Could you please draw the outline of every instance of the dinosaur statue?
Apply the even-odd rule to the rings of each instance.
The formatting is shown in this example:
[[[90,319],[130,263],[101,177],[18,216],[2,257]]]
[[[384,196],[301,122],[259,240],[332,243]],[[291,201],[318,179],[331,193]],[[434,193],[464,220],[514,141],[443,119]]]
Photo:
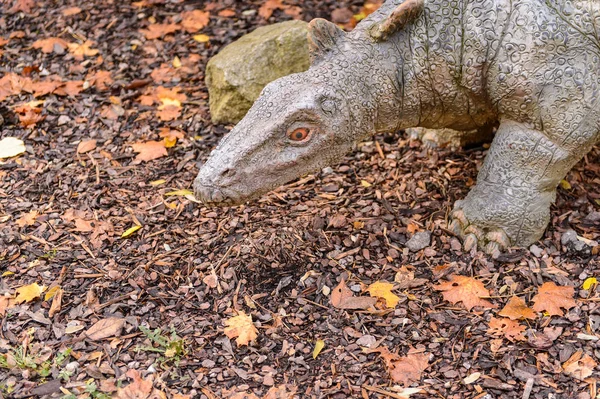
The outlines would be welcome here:
[[[461,236],[466,251],[478,246],[491,254],[511,246],[527,246],[541,238],[550,218],[550,205],[555,199],[557,186],[571,168],[600,140],[600,0],[388,0],[349,34],[323,19],[315,19],[309,24],[310,70],[284,77],[269,84],[243,120],[222,140],[201,169],[194,183],[195,195],[208,205],[236,205],[257,197],[293,179],[339,161],[358,142],[373,134],[413,127],[444,128],[467,131],[499,122],[498,129],[475,185],[464,200],[457,201],[451,215],[450,228]]]

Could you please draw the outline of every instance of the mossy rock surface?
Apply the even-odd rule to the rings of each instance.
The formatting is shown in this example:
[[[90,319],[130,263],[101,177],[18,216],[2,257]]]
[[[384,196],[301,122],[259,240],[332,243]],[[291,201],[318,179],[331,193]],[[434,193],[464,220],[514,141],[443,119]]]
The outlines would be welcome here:
[[[259,95],[262,89],[270,82],[286,75],[305,71],[310,67],[307,37],[307,23],[302,21],[289,21],[259,28],[227,46],[208,62],[206,74],[206,81],[209,92],[209,104],[213,123],[221,124],[230,123],[236,123],[243,118]]]

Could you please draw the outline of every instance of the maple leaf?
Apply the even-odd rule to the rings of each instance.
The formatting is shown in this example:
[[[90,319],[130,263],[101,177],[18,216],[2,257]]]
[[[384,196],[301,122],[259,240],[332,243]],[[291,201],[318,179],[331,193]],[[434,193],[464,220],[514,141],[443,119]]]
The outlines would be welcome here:
[[[146,39],[150,40],[157,39],[168,34],[173,33],[181,29],[181,25],[173,23],[168,24],[150,24],[147,29],[141,29],[140,32],[143,33]]]
[[[283,5],[281,1],[282,0],[266,0],[259,9],[259,15],[265,19],[267,19],[271,17],[273,13],[276,9],[284,10],[290,6]]]
[[[125,374],[127,377],[133,380],[130,384],[123,388],[118,388],[116,394],[111,398],[116,399],[150,399],[167,397],[165,394],[153,388],[152,375],[147,379],[143,379],[138,371],[130,368]]]
[[[22,228],[26,226],[31,226],[35,224],[36,220],[36,219],[39,214],[37,210],[33,210],[21,216],[16,222],[17,225]]]
[[[179,93],[180,89],[176,87],[171,89],[166,88],[160,85],[156,90],[156,96],[159,100],[164,106],[171,105],[179,106],[180,108],[182,102],[186,101],[187,97],[184,93]]]
[[[58,79],[39,81],[33,83],[32,87],[34,91],[33,96],[36,97],[40,97],[49,94],[53,93],[57,88],[63,84],[59,77]]]
[[[409,352],[407,356],[402,357],[389,351],[387,347],[384,347],[377,350],[383,360],[392,380],[397,383],[401,383],[407,386],[419,381],[423,372],[428,368],[430,355],[426,353],[413,353]]]
[[[533,310],[540,312],[546,311],[550,315],[562,316],[565,313],[560,309],[563,308],[567,310],[577,305],[576,302],[573,298],[574,294],[574,287],[566,286],[558,286],[552,282],[545,282],[538,290],[538,294],[533,297]]]
[[[159,112],[158,110],[157,115],[161,121],[169,121],[174,120],[178,118],[181,112],[181,108],[173,105],[168,105],[164,106],[164,105],[159,107]]]
[[[8,73],[0,78],[0,101],[2,101],[9,96],[20,94],[22,91],[31,92],[32,88],[31,89],[32,82],[30,78],[24,77],[20,77],[19,75],[12,73]]]
[[[121,116],[125,115],[125,110],[119,105],[114,104],[106,106],[101,110],[101,116],[111,120],[116,120]]]
[[[32,102],[15,106],[14,110],[18,115],[20,122],[24,127],[28,127],[33,126],[38,123],[44,120],[45,116],[41,115],[42,110],[38,108],[39,103],[43,103],[43,101],[32,101]]]
[[[580,380],[583,380],[593,374],[593,370],[597,365],[596,361],[586,353],[584,356],[582,351],[577,351],[562,365],[564,373],[573,377]]]
[[[526,326],[520,325],[517,321],[506,318],[496,318],[492,316],[489,323],[489,328],[487,332],[489,334],[499,336],[503,336],[512,342],[515,340],[525,340],[523,333],[526,330]]]
[[[39,298],[46,288],[45,286],[40,286],[36,283],[34,283],[29,285],[20,287],[16,289],[16,294],[15,303],[31,302],[33,300]]]
[[[132,147],[135,152],[140,153],[135,157],[135,162],[139,163],[143,161],[150,161],[168,155],[168,153],[163,141],[150,141],[146,142],[141,142],[133,144]]]
[[[58,54],[62,54],[69,45],[69,42],[63,39],[56,37],[52,37],[45,39],[40,39],[35,41],[32,46],[33,48],[40,49],[44,53],[50,53],[54,52]]]
[[[527,306],[524,300],[516,296],[512,296],[506,305],[499,313],[500,316],[508,317],[512,320],[527,319],[535,319],[536,315],[535,311]]]
[[[194,33],[200,30],[206,26],[209,22],[209,17],[210,13],[205,11],[195,10],[191,11],[186,11],[182,13],[182,19],[181,24],[185,30],[189,33]]]
[[[168,65],[163,63],[159,68],[155,68],[150,75],[153,80],[157,83],[169,82],[173,80],[176,76],[176,70]]]
[[[360,296],[358,297],[354,297],[353,293],[346,285],[343,278],[340,283],[332,290],[330,300],[333,306],[339,309],[366,309],[372,306],[377,302],[376,298]]]
[[[443,282],[433,288],[439,291],[443,291],[442,294],[445,300],[454,304],[462,302],[466,309],[470,311],[473,307],[492,308],[496,308],[496,305],[495,305],[481,297],[489,296],[489,292],[481,282],[471,277],[455,275],[448,276],[451,281],[447,282]]]
[[[367,290],[372,297],[378,297],[384,299],[388,308],[395,308],[397,305],[400,299],[398,296],[391,292],[394,287],[395,286],[391,283],[383,281],[379,281],[370,285]]]
[[[71,43],[68,44],[69,50],[73,55],[75,59],[81,61],[87,56],[94,56],[98,54],[99,50],[89,48],[95,43],[92,41],[86,40],[83,44]]]
[[[84,81],[69,81],[65,82],[53,92],[56,94],[62,96],[67,96],[74,97],[84,90],[83,85],[84,87]]]
[[[175,146],[177,142],[178,139],[182,139],[184,136],[183,132],[178,131],[176,130],[172,130],[168,128],[162,128],[158,130],[160,130],[159,137],[163,138],[165,145],[166,148],[171,148]]]
[[[236,342],[238,346],[247,345],[252,341],[256,339],[258,335],[258,331],[252,322],[251,315],[247,315],[242,311],[235,316],[225,321],[227,326],[224,330],[225,335],[230,338],[236,338]]]
[[[110,71],[99,70],[94,73],[86,75],[86,81],[88,81],[90,85],[93,85],[99,91],[103,91],[109,89],[113,82]]]

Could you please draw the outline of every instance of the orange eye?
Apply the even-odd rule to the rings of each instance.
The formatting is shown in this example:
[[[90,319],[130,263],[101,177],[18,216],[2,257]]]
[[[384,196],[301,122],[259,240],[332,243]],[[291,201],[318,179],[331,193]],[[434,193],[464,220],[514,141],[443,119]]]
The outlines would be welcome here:
[[[288,135],[289,139],[293,141],[302,141],[306,139],[309,135],[310,133],[310,129],[306,128],[298,128],[288,133]]]

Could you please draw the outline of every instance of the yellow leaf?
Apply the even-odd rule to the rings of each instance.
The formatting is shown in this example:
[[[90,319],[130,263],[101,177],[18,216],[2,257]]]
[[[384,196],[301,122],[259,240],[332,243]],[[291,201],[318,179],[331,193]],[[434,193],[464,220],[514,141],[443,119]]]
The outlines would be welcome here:
[[[593,286],[597,285],[597,279],[594,277],[590,277],[586,279],[583,284],[582,287],[584,290],[590,290]]]
[[[169,192],[164,194],[166,196],[182,196],[193,195],[193,192],[189,190],[185,189],[179,189],[181,190],[177,190]]]
[[[175,57],[172,62],[173,67],[176,68],[181,68],[182,64],[181,61],[178,56],[175,56]]]
[[[17,303],[30,302],[35,299],[40,297],[42,293],[46,288],[45,286],[40,286],[36,283],[34,283],[29,285],[20,287],[16,291],[17,295],[15,299],[16,304]]]
[[[139,225],[134,225],[126,231],[120,236],[123,238],[127,238],[137,231],[143,227]]]
[[[4,271],[6,272],[2,273],[1,277],[8,277],[13,275],[16,273],[9,271]]]
[[[313,356],[313,360],[314,358],[315,360],[325,346],[325,342],[324,341],[319,339],[320,340],[317,340],[314,348],[312,356]]]
[[[211,38],[207,35],[203,34],[197,34],[199,35],[194,35],[193,38],[196,41],[200,43],[205,43],[209,41],[210,39]]]
[[[167,182],[165,181],[167,180],[162,179],[158,179],[160,180],[151,181],[150,184],[152,186],[156,186],[161,185]]]
[[[369,182],[365,180],[361,180],[361,185],[366,188],[373,186]]]
[[[372,297],[378,297],[384,299],[388,308],[395,308],[401,298],[391,292],[394,286],[394,284],[383,281],[379,281],[370,285],[367,290]]]
[[[47,301],[51,299],[57,294],[60,289],[60,286],[55,286],[51,288],[45,293],[44,300]]]
[[[177,142],[177,138],[175,137],[164,137],[164,144],[166,148],[171,148],[175,146]]]
[[[566,180],[565,181],[564,179],[560,181],[560,186],[565,190],[570,190],[571,188],[571,187],[570,183]]]
[[[354,229],[360,230],[361,229],[364,227],[364,222],[360,221],[354,221],[353,223]]]
[[[228,326],[224,329],[224,333],[230,338],[236,338],[236,342],[238,346],[247,345],[252,341],[256,339],[258,335],[258,331],[252,322],[251,316],[247,315],[242,310],[238,315],[227,320],[224,323]]]
[[[0,140],[0,159],[13,157],[21,154],[26,151],[25,146],[23,141],[17,138],[13,137],[7,137]]]
[[[157,108],[161,109],[171,106],[181,107],[181,103],[178,99],[168,98],[162,98],[159,100],[163,103]]]

